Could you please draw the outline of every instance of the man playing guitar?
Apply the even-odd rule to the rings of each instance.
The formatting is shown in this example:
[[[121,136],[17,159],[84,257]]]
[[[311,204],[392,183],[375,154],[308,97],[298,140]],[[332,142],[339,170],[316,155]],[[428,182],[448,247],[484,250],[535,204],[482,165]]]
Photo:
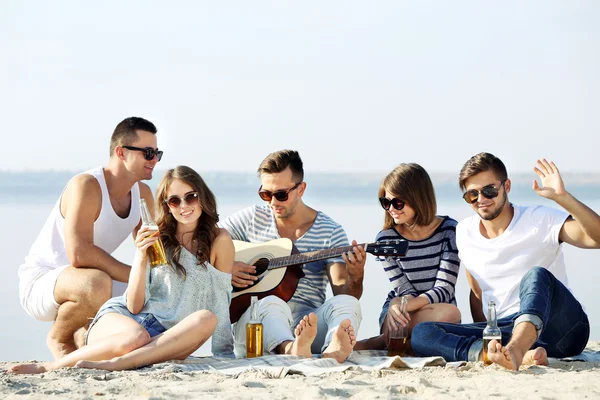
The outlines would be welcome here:
[[[301,267],[304,274],[288,302],[276,296],[265,296],[259,302],[259,317],[264,327],[264,349],[270,353],[287,354],[309,357],[314,353],[343,362],[350,354],[356,342],[355,330],[359,327],[362,317],[358,300],[362,294],[366,252],[353,240],[352,250],[336,258],[306,263]],[[261,185],[258,195],[267,203],[261,206],[255,205],[239,211],[225,220],[222,225],[231,235],[234,240],[256,243],[282,238],[289,238],[301,253],[349,246],[348,239],[342,227],[325,214],[309,207],[302,200],[306,187],[303,177],[303,163],[297,151],[283,150],[271,154],[264,159],[258,169]],[[236,261],[233,268],[232,285],[239,290],[252,286],[258,279],[255,266]],[[250,311],[246,310],[234,326],[236,353],[240,356],[245,355],[246,332],[245,327],[250,317]],[[328,281],[331,285],[334,297],[326,300],[326,287]]]

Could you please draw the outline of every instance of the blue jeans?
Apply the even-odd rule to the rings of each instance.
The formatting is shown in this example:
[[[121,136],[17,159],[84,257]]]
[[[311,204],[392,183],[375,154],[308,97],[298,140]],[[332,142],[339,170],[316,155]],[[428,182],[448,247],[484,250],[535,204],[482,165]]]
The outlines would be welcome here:
[[[512,335],[515,320],[533,322],[538,330],[538,339],[532,347],[545,347],[549,357],[567,357],[579,354],[583,351],[589,338],[590,328],[588,318],[581,305],[566,287],[545,268],[535,267],[526,273],[520,284],[520,311],[516,313],[498,320],[498,326],[502,333],[502,343],[508,343]],[[423,322],[413,328],[411,343],[414,350],[418,356],[442,356],[447,361],[478,361],[482,348],[482,333],[487,323],[458,324]]]

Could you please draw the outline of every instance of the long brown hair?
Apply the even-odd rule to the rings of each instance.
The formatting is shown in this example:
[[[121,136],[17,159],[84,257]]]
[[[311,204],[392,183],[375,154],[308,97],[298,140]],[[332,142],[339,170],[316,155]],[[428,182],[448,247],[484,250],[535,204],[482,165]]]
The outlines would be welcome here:
[[[386,190],[413,208],[415,212],[415,224],[421,226],[425,226],[429,224],[434,220],[437,211],[437,207],[434,189],[430,178],[425,169],[418,164],[414,163],[402,163],[387,175],[381,184],[378,193],[379,198],[385,196]],[[387,211],[385,212],[384,229],[392,228],[395,224],[393,219]]]
[[[198,194],[199,202],[202,212],[192,238],[197,246],[196,257],[199,264],[209,261],[213,243],[219,233],[217,223],[219,219],[215,197],[199,174],[191,168],[186,166],[179,166],[167,171],[156,189],[157,221],[163,243],[167,252],[172,252],[172,259],[176,269],[186,275],[185,269],[179,262],[182,244],[176,239],[177,221],[170,212],[166,202],[168,190],[173,181],[180,180],[191,186]]]

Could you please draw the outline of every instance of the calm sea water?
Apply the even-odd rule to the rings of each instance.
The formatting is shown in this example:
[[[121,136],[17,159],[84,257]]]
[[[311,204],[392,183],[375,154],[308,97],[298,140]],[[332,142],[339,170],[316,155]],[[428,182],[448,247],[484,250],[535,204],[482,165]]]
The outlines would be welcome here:
[[[3,323],[0,333],[0,361],[41,359],[50,359],[51,355],[45,344],[45,338],[51,324],[39,322],[28,316],[21,307],[18,300],[18,283],[17,268],[22,262],[68,178],[64,173],[42,179],[35,175],[29,180],[27,174],[4,176],[0,175],[0,215],[3,228],[0,234],[0,251],[4,256],[3,269],[5,278],[0,281],[0,319]],[[350,239],[355,239],[360,242],[371,242],[382,227],[383,213],[376,200],[378,179],[357,180],[326,177],[314,185],[309,185],[305,200],[307,204],[324,212],[343,225]],[[565,246],[565,254],[571,288],[588,312],[592,326],[591,340],[600,340],[600,310],[597,306],[595,292],[600,276],[600,250],[583,250]],[[358,333],[359,339],[378,334],[378,318],[381,306],[389,289],[389,283],[379,264],[370,254],[365,269],[364,293],[360,301],[363,309],[363,321]],[[218,198],[220,216],[225,217],[242,208],[260,201],[255,193],[258,185],[255,177],[213,174],[207,182]],[[454,184],[436,184],[439,215],[449,215],[458,220],[472,215],[470,207],[459,198],[460,194]],[[600,211],[600,187],[596,185],[580,185],[570,190],[595,211]],[[511,201],[521,204],[552,204],[537,197],[528,185],[515,185],[511,194]],[[463,315],[463,322],[471,322],[468,300],[469,289],[462,270],[456,288],[458,305]],[[113,254],[118,259],[129,264],[133,258],[134,248],[132,241],[128,240]],[[196,354],[207,354],[210,350],[210,343],[206,343]],[[151,183],[151,188],[155,188],[156,178]],[[115,290],[123,290],[122,285]]]

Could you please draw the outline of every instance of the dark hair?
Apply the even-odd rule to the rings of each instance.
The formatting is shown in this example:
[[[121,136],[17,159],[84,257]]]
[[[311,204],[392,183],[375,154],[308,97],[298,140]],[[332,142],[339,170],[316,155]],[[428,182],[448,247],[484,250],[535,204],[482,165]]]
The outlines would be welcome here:
[[[503,162],[498,158],[492,154],[484,152],[480,153],[475,155],[468,160],[463,166],[459,174],[459,186],[462,190],[466,190],[466,180],[469,178],[482,172],[492,171],[498,180],[505,181],[508,177],[506,168]]]
[[[420,226],[424,226],[430,224],[435,218],[437,211],[437,207],[434,189],[430,178],[425,169],[418,164],[414,163],[402,163],[387,175],[381,184],[378,193],[378,197],[384,197],[387,191],[400,199],[414,209],[416,215],[414,223]],[[385,214],[384,229],[389,229],[395,225],[393,219],[387,211]]]
[[[293,178],[298,182],[302,182],[304,177],[303,164],[298,152],[293,150],[281,150],[270,154],[262,161],[257,171],[260,178],[264,174],[270,174],[282,172],[289,167],[292,173]]]
[[[138,138],[137,131],[145,131],[156,135],[157,130],[154,124],[147,120],[139,117],[129,117],[119,123],[116,127],[111,137],[110,146],[110,155],[112,156],[116,147],[121,146],[132,145],[134,141]]]
[[[219,219],[215,197],[199,174],[188,166],[179,166],[167,171],[156,189],[157,223],[166,252],[172,251],[172,259],[177,269],[186,275],[184,267],[179,263],[180,253],[182,246],[176,238],[177,221],[170,212],[166,202],[168,190],[173,181],[180,180],[191,186],[199,194],[199,201],[202,211],[198,224],[193,234],[197,245],[196,257],[199,264],[209,261],[213,243],[220,231],[217,223]]]

